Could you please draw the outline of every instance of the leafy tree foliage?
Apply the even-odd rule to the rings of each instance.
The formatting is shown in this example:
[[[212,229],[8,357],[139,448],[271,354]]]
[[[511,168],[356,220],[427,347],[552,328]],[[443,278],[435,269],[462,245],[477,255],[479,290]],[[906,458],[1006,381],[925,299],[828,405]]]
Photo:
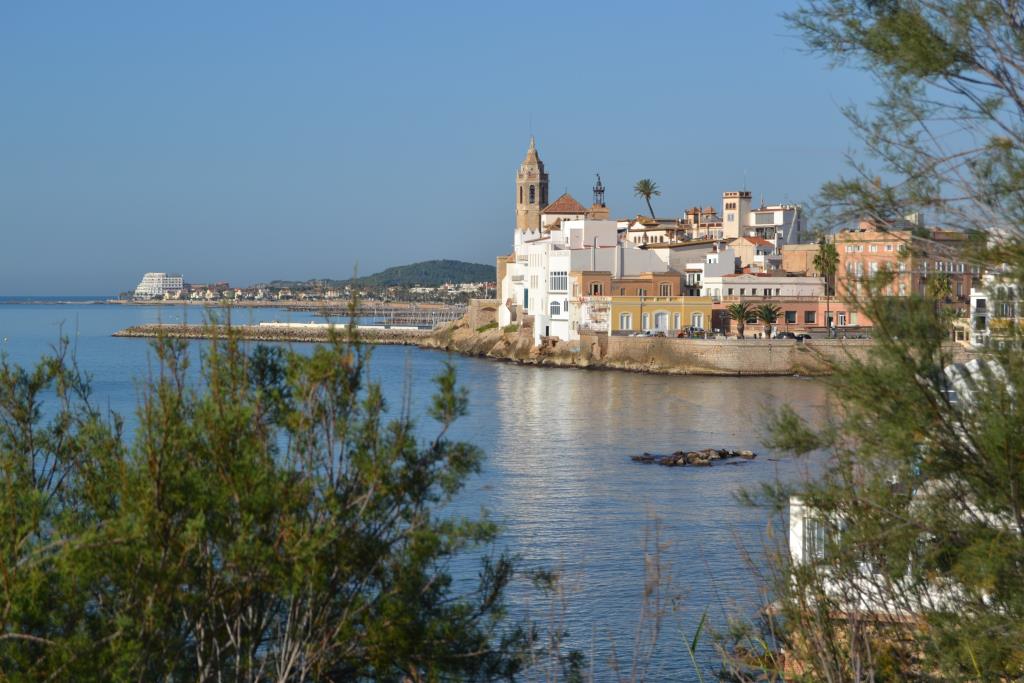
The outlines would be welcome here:
[[[156,365],[152,379],[142,385],[136,434],[128,440],[120,417],[106,414],[90,400],[89,384],[69,358],[66,343],[31,370],[0,361],[0,670],[4,679],[115,680],[487,680],[514,676],[535,636],[528,630],[504,626],[504,596],[514,571],[508,556],[484,558],[475,591],[457,593],[446,565],[457,554],[494,540],[495,524],[445,515],[441,510],[482,462],[478,448],[447,438],[450,425],[466,411],[467,401],[450,366],[439,377],[429,415],[439,424],[436,438],[421,444],[406,406],[390,419],[379,386],[367,380],[368,353],[357,340],[337,338],[305,355],[278,347],[244,348],[231,333],[206,347],[196,379],[184,342],[161,338],[154,345]]]
[[[372,275],[342,280],[329,279],[300,282],[275,280],[268,284],[273,287],[308,288],[314,285],[325,287],[341,287],[347,285],[361,287],[413,286],[417,285],[433,287],[448,283],[454,284],[484,282],[493,282],[496,277],[495,266],[448,259],[426,261],[391,267]]]
[[[770,445],[797,453],[824,452],[824,474],[814,482],[766,492],[782,513],[795,493],[822,534],[807,538],[808,562],[791,566],[784,551],[775,562],[777,635],[787,658],[765,657],[767,641],[748,636],[730,654],[730,674],[739,679],[786,673],[787,680],[1021,680],[1024,676],[1024,489],[1024,357],[1019,326],[1007,324],[1000,339],[964,367],[948,342],[948,320],[936,301],[949,295],[948,284],[937,279],[927,295],[882,296],[895,274],[883,272],[869,279],[851,302],[875,324],[873,356],[868,360],[847,359],[829,380],[833,402],[823,423],[811,425],[786,408],[773,416]],[[1024,256],[1024,9],[1019,3],[997,0],[807,0],[789,19],[803,33],[810,48],[840,63],[861,66],[874,76],[883,92],[869,116],[848,110],[877,168],[855,161],[855,176],[825,185],[821,198],[837,222],[865,218],[883,229],[896,226],[904,214],[925,208],[936,222],[976,233],[968,258],[999,273],[1007,288],[1020,292]]]

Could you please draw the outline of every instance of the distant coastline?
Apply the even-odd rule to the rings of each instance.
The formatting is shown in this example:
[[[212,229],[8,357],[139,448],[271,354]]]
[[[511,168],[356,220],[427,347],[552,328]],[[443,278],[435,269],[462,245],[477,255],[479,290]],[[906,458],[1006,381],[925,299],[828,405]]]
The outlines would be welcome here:
[[[348,300],[268,300],[264,301],[223,299],[214,301],[198,300],[127,300],[108,297],[43,296],[0,296],[0,304],[25,305],[101,305],[178,307],[182,306],[212,308],[275,308],[304,310],[323,309],[344,313],[348,312]],[[448,308],[450,304],[434,302],[388,302],[387,307],[400,309],[411,308],[430,310]]]
[[[73,296],[61,295],[59,296],[0,296],[0,305],[5,304],[46,305],[71,305],[94,304],[105,304],[115,302],[110,296]]]

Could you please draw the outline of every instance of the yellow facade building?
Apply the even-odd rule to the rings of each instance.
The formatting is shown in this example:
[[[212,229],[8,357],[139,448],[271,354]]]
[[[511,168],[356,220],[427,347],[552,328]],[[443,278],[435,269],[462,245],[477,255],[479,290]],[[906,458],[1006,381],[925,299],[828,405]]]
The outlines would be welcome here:
[[[711,326],[712,310],[712,299],[708,297],[686,296],[612,296],[603,298],[607,300],[611,334],[625,334],[651,331],[674,335],[683,330],[691,329],[702,330],[709,330]]]

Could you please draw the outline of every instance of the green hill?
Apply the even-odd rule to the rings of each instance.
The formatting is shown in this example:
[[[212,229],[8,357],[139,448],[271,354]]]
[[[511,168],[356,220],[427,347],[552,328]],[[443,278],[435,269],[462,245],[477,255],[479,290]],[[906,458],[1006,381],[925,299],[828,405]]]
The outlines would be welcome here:
[[[445,283],[494,282],[496,275],[495,266],[452,260],[432,260],[392,267],[372,275],[358,278],[353,282],[362,286],[437,286]]]
[[[496,277],[495,266],[446,259],[425,261],[406,265],[392,267],[375,274],[346,280],[319,279],[302,282],[277,280],[267,283],[273,288],[299,288],[316,284],[321,286],[334,287],[349,285],[369,287],[409,286],[418,285],[432,287],[447,283],[494,282]]]

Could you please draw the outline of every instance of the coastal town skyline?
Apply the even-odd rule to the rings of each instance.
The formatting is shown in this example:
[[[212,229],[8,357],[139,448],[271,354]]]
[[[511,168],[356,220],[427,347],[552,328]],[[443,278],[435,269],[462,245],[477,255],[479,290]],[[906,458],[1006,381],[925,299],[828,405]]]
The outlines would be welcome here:
[[[507,240],[509,208],[508,181],[532,131],[555,177],[552,193],[587,197],[596,172],[603,178],[613,218],[646,211],[631,189],[638,177],[653,177],[662,190],[655,211],[678,216],[691,205],[715,203],[723,188],[751,187],[776,201],[807,202],[823,181],[842,172],[842,155],[853,142],[838,106],[872,90],[862,75],[829,71],[825,63],[804,57],[778,16],[786,4],[757,4],[740,20],[717,8],[662,8],[667,21],[651,26],[640,16],[576,7],[557,8],[532,21],[509,10],[442,8],[425,35],[418,32],[417,9],[390,20],[378,10],[347,11],[312,5],[298,15],[260,5],[240,16],[228,10],[186,5],[156,13],[111,6],[50,12],[34,7],[5,8],[0,35],[5,62],[20,67],[0,74],[13,106],[0,140],[6,153],[0,167],[0,199],[7,208],[8,247],[0,258],[0,295],[114,294],[145,271],[188,271],[199,281],[253,282],[269,278],[347,277],[429,257],[488,263]],[[480,20],[495,25],[486,41],[459,28]],[[359,52],[386,38],[391,51],[368,60]],[[692,56],[717,51],[715,69],[702,68]],[[47,253],[46,263],[27,265],[17,253]],[[80,256],[97,251],[105,254],[102,269]],[[585,38],[579,41],[558,38],[567,25]],[[237,59],[228,47],[264,49]],[[647,31],[643,49],[628,38]],[[727,51],[718,47],[724,34],[731,37]]]

